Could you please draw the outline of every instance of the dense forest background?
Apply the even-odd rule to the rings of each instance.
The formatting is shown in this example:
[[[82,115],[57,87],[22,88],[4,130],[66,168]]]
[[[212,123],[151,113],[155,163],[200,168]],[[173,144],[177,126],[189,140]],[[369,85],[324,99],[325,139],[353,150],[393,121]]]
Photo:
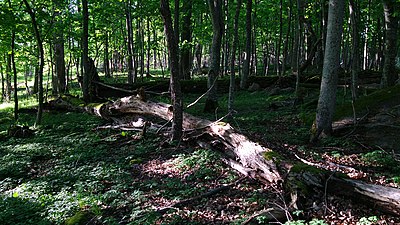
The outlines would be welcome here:
[[[0,134],[0,223],[29,224],[148,224],[226,223],[244,224],[277,222],[292,224],[324,224],[328,223],[387,224],[398,222],[400,199],[399,182],[400,178],[398,134],[400,125],[399,54],[400,0],[320,0],[316,1],[300,0],[186,0],[110,1],[88,0],[0,0],[0,73],[1,77]],[[352,200],[368,205],[354,205]]]

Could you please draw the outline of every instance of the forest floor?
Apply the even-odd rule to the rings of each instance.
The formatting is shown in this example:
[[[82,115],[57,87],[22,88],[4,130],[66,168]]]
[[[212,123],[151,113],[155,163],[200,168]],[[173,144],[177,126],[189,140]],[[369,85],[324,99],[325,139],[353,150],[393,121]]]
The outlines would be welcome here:
[[[13,120],[11,108],[3,108],[0,113],[0,224],[242,224],[255,213],[272,207],[287,208],[283,191],[244,177],[220,161],[219,153],[198,147],[192,143],[170,143],[166,137],[150,133],[143,137],[139,132],[104,129],[107,122],[90,115],[79,113],[46,111],[43,118],[43,125],[36,130],[34,136],[22,138],[7,137],[7,130]],[[360,122],[356,127],[347,125],[351,114],[343,114],[338,121],[336,136],[323,139],[317,144],[309,145],[309,132],[315,113],[318,90],[308,90],[302,105],[293,108],[294,96],[291,90],[285,89],[272,93],[271,88],[254,92],[242,91],[238,92],[235,99],[236,114],[230,123],[237,129],[261,144],[289,158],[300,158],[316,165],[346,174],[350,177],[385,186],[400,187],[400,146],[398,142],[400,110],[400,98],[387,98],[359,113]],[[300,209],[293,215],[288,215],[289,224],[400,224],[400,219],[378,211],[378,209],[337,196],[316,192],[315,197],[307,200],[308,207]],[[220,95],[220,109],[214,115],[202,113],[202,101],[186,111],[197,116],[215,120],[224,116],[226,112],[227,95]],[[19,124],[33,125],[35,117],[34,110],[22,110]],[[339,90],[338,107],[348,107],[348,97]],[[185,95],[186,104],[194,101],[199,95]],[[262,215],[254,221],[261,224],[267,223]]]

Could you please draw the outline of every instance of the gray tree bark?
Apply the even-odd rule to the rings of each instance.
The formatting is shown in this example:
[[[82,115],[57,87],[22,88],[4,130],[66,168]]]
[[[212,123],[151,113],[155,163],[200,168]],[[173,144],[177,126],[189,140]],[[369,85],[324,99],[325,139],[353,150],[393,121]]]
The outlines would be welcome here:
[[[340,63],[341,40],[343,27],[344,5],[344,1],[340,0],[330,0],[329,3],[328,22],[326,44],[324,59],[323,72],[317,110],[315,125],[315,129],[312,130],[312,141],[315,141],[322,134],[329,135],[332,131],[332,121],[335,110],[336,100],[336,95],[338,71]]]
[[[247,0],[246,7],[246,39],[245,52],[245,56],[243,64],[243,73],[241,78],[240,87],[240,88],[245,89],[247,86],[247,82],[250,72],[250,63],[252,51],[251,52],[252,34],[252,30],[251,32],[252,24],[252,0]]]
[[[126,15],[126,20],[127,40],[127,44],[128,56],[127,54],[128,62],[128,83],[130,84],[134,84],[132,83],[136,82],[134,74],[134,69],[133,50],[133,35],[132,26],[131,11],[130,9],[131,5],[131,1],[129,0],[126,3],[126,7],[125,11]]]
[[[238,29],[239,17],[241,8],[242,0],[238,0],[237,3],[234,21],[234,25],[233,32],[234,32],[232,46],[230,64],[230,81],[228,103],[228,111],[231,112],[233,111],[234,98],[235,86],[235,71],[236,51],[237,47],[239,38],[238,35]]]
[[[222,17],[222,0],[208,0],[208,3],[211,16],[213,31],[213,37],[211,51],[211,60],[210,68],[208,74],[208,86],[209,90],[206,102],[204,109],[205,112],[214,112],[218,105],[218,101],[216,80],[220,72],[221,48],[223,31],[224,27]]]
[[[399,3],[395,0],[384,0],[383,2],[385,21],[386,38],[385,43],[385,55],[383,71],[382,82],[382,87],[394,86],[396,81],[398,77],[395,64],[396,66],[397,46],[397,40],[398,18],[398,12],[399,6],[398,8]]]
[[[165,30],[170,61],[170,65],[171,75],[170,79],[171,99],[173,103],[172,116],[172,140],[180,140],[182,136],[183,105],[182,98],[180,83],[179,78],[179,65],[178,48],[178,44],[172,23],[171,14],[170,8],[168,0],[160,0],[160,8],[161,14],[163,18]]]
[[[43,111],[43,79],[44,59],[44,52],[43,43],[41,37],[36,19],[36,17],[31,7],[27,1],[28,0],[23,0],[24,3],[27,9],[27,11],[31,18],[32,24],[37,42],[39,50],[39,59],[38,80],[38,110],[35,125],[36,126],[41,124]]]
[[[85,102],[89,102],[91,101],[90,90],[90,75],[89,73],[90,69],[88,51],[88,35],[89,37],[88,30],[88,24],[89,20],[88,9],[88,0],[82,0],[82,9],[83,19],[82,23],[83,25],[82,42],[82,46],[83,52],[82,56],[83,60],[82,60],[84,70],[83,77],[82,88],[83,94],[83,98]]]

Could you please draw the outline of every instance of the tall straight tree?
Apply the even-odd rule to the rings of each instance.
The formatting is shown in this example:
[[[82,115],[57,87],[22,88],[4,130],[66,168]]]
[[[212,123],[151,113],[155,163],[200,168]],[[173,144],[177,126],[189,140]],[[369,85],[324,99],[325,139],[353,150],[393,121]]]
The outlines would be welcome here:
[[[83,94],[83,98],[85,102],[89,102],[91,101],[90,90],[90,75],[89,73],[90,69],[88,52],[88,39],[89,35],[88,28],[89,19],[88,6],[88,0],[82,0],[82,13],[83,15],[82,20],[83,18],[82,24],[83,28],[82,39],[82,46],[83,52],[82,56],[83,60],[83,69],[84,67],[83,80],[82,88]]]
[[[173,113],[172,128],[172,140],[180,140],[182,136],[183,107],[181,90],[179,78],[179,67],[178,48],[178,44],[172,21],[170,8],[169,4],[169,0],[160,0],[160,8],[161,14],[163,18],[165,31],[167,39],[167,43],[170,61],[170,69],[171,73],[170,80],[170,86],[172,103],[173,107],[172,111]]]
[[[190,44],[192,40],[192,21],[191,23],[192,17],[192,0],[184,0],[183,2],[182,13],[183,11],[182,22],[183,20],[181,35],[182,43],[184,43],[180,56],[181,70],[181,75],[185,80],[189,80],[190,78],[190,71],[192,63],[191,62],[193,58],[192,53],[192,48]]]
[[[228,102],[228,111],[231,112],[233,111],[234,98],[235,86],[235,69],[236,51],[239,39],[238,34],[238,29],[239,19],[242,2],[242,0],[237,0],[237,4],[235,13],[234,24],[233,32],[234,32],[232,44],[231,56],[230,61],[230,82]]]
[[[65,61],[64,41],[63,28],[63,22],[61,18],[61,10],[62,2],[59,0],[54,0],[54,3],[56,7],[55,11],[54,9],[56,20],[56,29],[55,38],[54,51],[56,64],[55,62],[55,68],[57,76],[57,87],[53,87],[53,89],[57,89],[57,93],[62,94],[66,92],[66,82]]]
[[[343,27],[344,5],[345,5],[343,0],[329,0],[328,22],[325,53],[324,56],[324,61],[322,78],[320,92],[317,109],[316,119],[312,131],[313,132],[311,140],[314,141],[318,139],[321,134],[330,135],[332,131],[332,121],[335,110],[338,71],[340,63],[341,40]]]
[[[211,16],[213,31],[213,36],[211,50],[211,61],[209,70],[208,75],[208,80],[207,85],[209,90],[204,109],[205,112],[214,112],[218,106],[217,85],[216,81],[220,72],[220,67],[221,49],[223,30],[224,26],[222,18],[222,0],[208,0],[208,3]]]
[[[128,83],[130,84],[132,84],[137,81],[136,80],[134,68],[133,51],[133,31],[132,27],[131,10],[130,11],[131,5],[131,1],[129,0],[127,0],[125,10],[126,16],[126,20],[127,40],[127,44],[128,56],[127,54],[128,60]]]
[[[36,16],[27,0],[23,0],[24,3],[26,7],[26,9],[31,18],[32,24],[34,31],[39,51],[39,60],[38,81],[38,110],[35,125],[36,126],[41,124],[43,111],[43,80],[44,58],[44,51],[43,44],[41,36],[38,25],[36,20]]]
[[[356,1],[354,0],[350,0],[349,3],[350,19],[352,32],[351,30],[352,40],[352,62],[351,66],[352,88],[352,96],[353,102],[358,96],[358,74],[360,70],[360,38],[358,26],[359,26],[359,9],[357,4],[356,6]]]
[[[252,29],[251,31],[252,25],[252,0],[247,0],[246,9],[246,37],[245,56],[243,66],[243,73],[241,79],[240,86],[243,90],[247,85],[247,81],[250,73],[250,63],[252,51],[251,52],[252,40]]]
[[[19,117],[18,100],[18,93],[17,72],[15,60],[15,30],[13,29],[12,31],[11,46],[12,51],[11,54],[12,63],[14,79],[14,117],[15,121],[17,121]]]
[[[385,43],[385,56],[383,69],[382,86],[385,87],[396,85],[395,84],[397,77],[396,64],[397,48],[398,50],[397,43],[398,15],[398,11],[399,7],[398,6],[400,3],[396,0],[383,0],[383,5],[384,9],[386,38]]]

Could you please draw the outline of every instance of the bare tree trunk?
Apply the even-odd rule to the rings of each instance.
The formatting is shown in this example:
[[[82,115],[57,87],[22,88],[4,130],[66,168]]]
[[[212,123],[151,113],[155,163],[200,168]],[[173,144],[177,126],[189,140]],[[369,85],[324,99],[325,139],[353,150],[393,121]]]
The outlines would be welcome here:
[[[4,76],[3,69],[3,65],[0,61],[0,66],[1,82],[2,80],[1,85],[2,85],[1,88],[1,102],[5,101],[4,100],[5,94],[5,87]]]
[[[192,4],[193,4],[192,0],[184,0],[183,3],[183,15],[182,32],[181,36],[183,45],[183,47],[181,50],[181,60],[180,58],[181,66],[182,70],[181,68],[182,73],[181,74],[184,80],[188,80],[191,79],[190,75],[190,71],[192,66],[191,62],[193,58],[192,53],[192,48],[190,44],[192,40],[192,25],[191,21],[192,15]]]
[[[178,44],[172,23],[171,14],[168,0],[160,0],[160,8],[161,14],[163,18],[165,30],[167,41],[169,56],[171,61],[170,66],[171,72],[170,83],[171,95],[171,99],[173,103],[172,116],[172,140],[180,140],[182,136],[183,107],[182,97],[180,84],[179,69]]]
[[[131,84],[135,83],[136,81],[134,78],[134,71],[133,52],[133,39],[131,13],[130,6],[131,8],[131,1],[129,0],[127,0],[126,5],[125,14],[126,12],[126,22],[127,40],[127,44],[128,56],[127,54],[128,60],[128,83]]]
[[[12,59],[11,54],[7,54],[6,72],[6,87],[5,98],[6,102],[10,102],[11,100],[11,92],[12,87],[11,83],[12,75],[11,77],[12,69]]]
[[[11,44],[11,48],[12,52],[11,53],[11,57],[14,79],[14,117],[15,121],[18,121],[19,114],[18,103],[18,82],[16,65],[15,60],[15,31],[13,28],[12,33]]]
[[[356,6],[355,0],[350,0],[349,3],[350,16],[352,32],[351,31],[352,37],[352,61],[351,65],[352,89],[352,97],[353,103],[355,100],[358,96],[358,74],[360,70],[360,36],[358,27],[359,19],[359,9],[357,4]]]
[[[394,86],[398,77],[396,66],[396,62],[397,50],[398,48],[397,43],[398,15],[399,3],[395,0],[385,0],[383,1],[385,20],[385,31],[386,36],[385,45],[385,58],[383,70],[382,81],[381,85],[384,87]]]
[[[57,89],[57,93],[62,94],[66,93],[66,83],[65,62],[64,43],[63,26],[64,28],[63,23],[61,19],[59,18],[61,15],[60,10],[58,10],[60,7],[61,2],[58,0],[54,0],[55,5],[57,9],[55,9],[55,16],[57,25],[55,37],[54,51],[55,55],[55,65],[57,77],[57,86],[53,86],[53,89]]]
[[[332,133],[332,123],[333,115],[335,111],[336,99],[337,79],[340,60],[340,50],[341,46],[337,44],[341,42],[341,38],[343,26],[344,8],[344,1],[340,0],[329,0],[329,7],[328,24],[326,46],[324,60],[323,74],[322,77],[320,93],[315,124],[315,129],[312,130],[312,141],[316,141],[321,134],[328,135]]]
[[[105,33],[105,40],[104,57],[104,67],[105,77],[111,77],[110,69],[109,50],[109,34],[107,30]]]
[[[245,89],[247,86],[247,82],[250,72],[250,63],[252,51],[251,52],[252,42],[252,30],[251,32],[252,24],[252,0],[247,0],[246,7],[246,37],[245,54],[243,66],[243,73],[241,78],[240,87],[241,89]]]
[[[35,126],[40,125],[42,120],[43,108],[43,78],[44,58],[44,52],[43,45],[42,41],[37,22],[36,21],[36,17],[29,4],[27,0],[23,0],[24,3],[27,9],[27,11],[31,18],[33,27],[39,50],[39,60],[38,81],[38,99],[39,103],[37,115],[35,123]]]
[[[230,79],[228,107],[228,111],[231,112],[233,111],[234,98],[235,86],[235,71],[236,51],[239,39],[238,34],[238,27],[240,12],[241,8],[242,0],[238,0],[237,2],[235,15],[233,33],[234,31],[232,46],[231,54],[230,67]]]
[[[208,0],[208,3],[210,11],[212,23],[213,31],[213,38],[211,52],[211,63],[210,68],[208,74],[208,86],[209,90],[207,98],[204,109],[205,112],[214,112],[218,105],[217,86],[215,81],[218,77],[220,73],[221,46],[223,31],[222,8],[222,0]]]
[[[82,43],[83,53],[82,51],[83,65],[84,69],[82,90],[83,92],[83,98],[85,102],[89,102],[92,100],[90,94],[90,86],[91,84],[89,70],[90,72],[89,62],[89,58],[88,53],[89,55],[88,46],[88,36],[89,38],[88,29],[89,18],[88,11],[88,0],[82,0],[82,4],[83,12],[82,10],[83,16],[83,20],[82,25],[83,23]]]

